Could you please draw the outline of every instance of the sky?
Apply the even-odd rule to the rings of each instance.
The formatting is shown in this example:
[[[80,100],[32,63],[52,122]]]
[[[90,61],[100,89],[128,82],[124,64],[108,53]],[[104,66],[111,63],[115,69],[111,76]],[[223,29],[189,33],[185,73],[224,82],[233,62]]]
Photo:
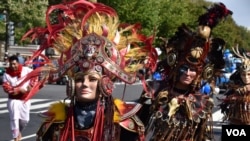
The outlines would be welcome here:
[[[237,24],[241,26],[243,26],[249,29],[250,31],[250,16],[247,14],[250,14],[250,7],[249,9],[250,4],[250,0],[207,0],[205,1],[218,2],[222,2],[227,8],[233,12],[232,18],[233,18],[236,23]]]

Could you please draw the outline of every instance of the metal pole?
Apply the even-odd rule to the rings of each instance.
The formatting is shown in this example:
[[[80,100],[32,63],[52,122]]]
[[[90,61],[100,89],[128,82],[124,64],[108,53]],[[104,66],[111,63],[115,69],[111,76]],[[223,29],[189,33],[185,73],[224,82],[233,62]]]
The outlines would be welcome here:
[[[8,45],[9,47],[8,42],[9,38],[8,33],[8,21],[6,21],[6,26],[5,39],[5,53],[8,52]]]
[[[5,29],[6,27],[5,32],[5,53],[8,52],[8,45],[9,47],[8,42],[9,37],[8,34],[8,30],[9,18],[8,11],[6,10],[4,10],[5,18],[5,24],[6,22],[5,26],[6,24]]]

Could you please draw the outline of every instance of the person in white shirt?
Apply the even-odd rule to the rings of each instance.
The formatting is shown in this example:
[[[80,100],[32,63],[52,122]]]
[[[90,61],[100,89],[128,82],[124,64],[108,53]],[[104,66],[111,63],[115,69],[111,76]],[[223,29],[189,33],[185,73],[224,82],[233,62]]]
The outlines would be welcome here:
[[[8,101],[7,105],[9,113],[10,119],[10,124],[12,135],[14,141],[18,141],[21,140],[21,134],[22,130],[26,127],[28,122],[30,118],[29,113],[30,115],[30,108],[31,104],[29,100],[25,101],[24,100],[28,94],[31,88],[37,80],[33,79],[26,81],[22,84],[22,78],[26,75],[32,71],[32,69],[23,66],[19,63],[18,58],[17,56],[13,55],[8,58],[9,62],[9,66],[6,70],[5,74],[3,76],[3,89],[8,95]]]

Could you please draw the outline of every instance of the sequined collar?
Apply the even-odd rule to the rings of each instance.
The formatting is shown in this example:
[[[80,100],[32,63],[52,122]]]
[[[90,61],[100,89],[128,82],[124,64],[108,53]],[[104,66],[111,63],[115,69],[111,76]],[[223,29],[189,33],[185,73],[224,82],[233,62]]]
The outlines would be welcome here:
[[[93,103],[76,103],[74,110],[75,118],[75,125],[76,129],[78,129],[82,130],[91,128],[93,126],[95,119],[97,104],[96,102],[91,102]]]

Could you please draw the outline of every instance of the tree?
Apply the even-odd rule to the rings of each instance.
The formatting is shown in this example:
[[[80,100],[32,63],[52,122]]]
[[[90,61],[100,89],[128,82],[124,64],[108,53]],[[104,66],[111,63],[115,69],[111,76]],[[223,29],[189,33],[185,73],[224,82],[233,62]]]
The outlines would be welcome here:
[[[45,14],[48,4],[48,0],[2,0],[0,7],[0,11],[2,11],[7,10],[8,14],[8,20],[13,21],[15,24],[15,34],[16,42],[20,44],[21,43],[20,40],[22,35],[27,31],[33,27],[40,26],[44,26],[45,24]],[[2,38],[5,33],[5,29],[3,34],[1,31]]]
[[[159,16],[160,14],[160,10],[159,8],[162,3],[163,0],[119,0],[113,0],[115,1],[109,0],[99,0],[97,1],[105,4],[108,5],[116,10],[122,23],[128,23],[130,24],[139,23],[141,24],[143,28],[142,32],[148,35],[158,31],[156,30],[160,24],[160,20]]]
[[[202,0],[88,0],[91,1],[97,1],[108,5],[116,10],[119,16],[121,23],[127,23],[131,24],[136,23],[141,23],[142,27],[142,32],[147,35],[155,34],[157,38],[160,37],[169,38],[173,36],[177,29],[177,27],[184,23],[192,30],[196,30],[198,24],[197,20],[199,15],[207,11],[202,7],[207,7],[213,3]],[[70,0],[1,0],[0,5],[0,13],[4,10],[8,10],[10,20],[12,20],[15,24],[16,41],[19,41],[21,37],[25,32],[34,27],[41,26],[45,26],[45,13],[49,5],[59,4],[59,3]],[[241,47],[246,48],[250,48],[250,31],[243,27],[237,25],[232,17],[228,17],[225,22],[222,22],[217,26],[213,29],[212,36],[222,38],[226,41],[228,49],[237,44]],[[5,36],[5,23],[0,21],[0,40],[4,40]],[[156,39],[156,46],[158,44]]]
[[[99,0],[99,1],[112,7],[116,10],[120,18],[121,22],[133,23],[138,22],[142,23],[143,28],[143,32],[147,34],[152,34],[153,30],[156,29],[157,37],[169,38],[173,36],[179,26],[183,23],[187,25],[190,28],[195,31],[198,25],[198,16],[207,11],[204,7],[208,7],[213,3],[202,0],[160,0],[156,1],[148,0],[125,0],[121,1],[117,0]],[[220,23],[213,29],[212,36],[217,37],[223,38],[226,42],[226,47],[230,48],[238,43],[241,47],[246,48],[250,47],[250,41],[249,39],[250,33],[247,29],[237,25],[230,15],[229,17]]]

